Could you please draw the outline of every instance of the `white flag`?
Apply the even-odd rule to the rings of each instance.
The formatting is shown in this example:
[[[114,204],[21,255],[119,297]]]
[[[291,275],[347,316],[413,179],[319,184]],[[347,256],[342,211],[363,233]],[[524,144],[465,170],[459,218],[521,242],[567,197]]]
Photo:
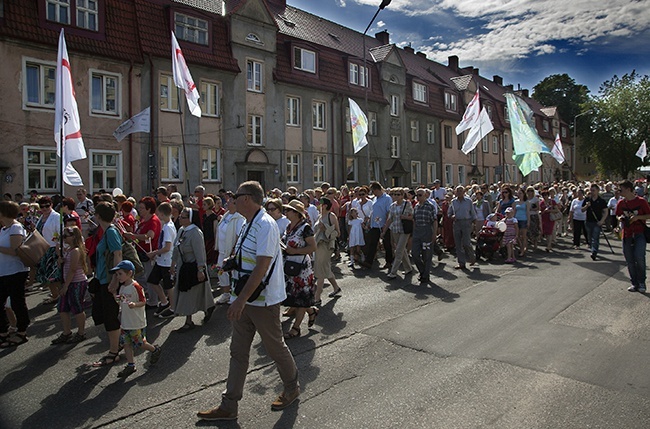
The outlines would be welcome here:
[[[173,31],[172,32],[172,50],[173,72],[173,76],[175,84],[178,88],[182,88],[185,92],[188,106],[192,115],[199,117],[201,117],[201,110],[199,104],[199,94],[189,70],[187,66],[183,55]]]
[[[644,161],[644,159],[647,155],[647,152],[646,143],[644,140],[641,145],[637,151],[636,154],[637,157],[641,158],[642,161]]]
[[[464,131],[472,127],[475,122],[479,120],[480,110],[479,91],[478,88],[475,95],[468,105],[466,110],[461,121],[456,128],[456,134],[459,135]]]
[[[54,139],[57,144],[57,154],[61,159],[64,170],[63,181],[69,185],[74,186],[83,186],[83,182],[79,174],[72,165],[73,161],[86,158],[86,153],[80,130],[80,123],[68,54],[64,36],[64,30],[61,29],[59,40],[55,86],[55,112]],[[61,141],[61,130],[63,135],[63,141]]]
[[[353,146],[355,154],[368,144],[366,135],[368,131],[368,122],[367,117],[355,101],[349,98],[350,114],[350,119],[352,132]]]
[[[484,106],[480,113],[472,125],[465,141],[461,149],[464,154],[467,154],[473,150],[483,138],[487,136],[494,128],[486,109]]]
[[[557,160],[559,164],[562,164],[566,159],[563,150],[559,133],[556,136],[555,142],[552,150],[551,151],[551,155]]]
[[[115,130],[113,134],[119,143],[128,135],[138,132],[150,132],[150,108],[148,107],[123,123]]]

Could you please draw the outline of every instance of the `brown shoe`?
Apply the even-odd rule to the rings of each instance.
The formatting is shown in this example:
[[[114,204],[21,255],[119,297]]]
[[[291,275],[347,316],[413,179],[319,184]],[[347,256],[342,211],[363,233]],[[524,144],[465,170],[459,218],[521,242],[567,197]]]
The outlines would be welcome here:
[[[237,413],[228,412],[224,410],[219,407],[213,409],[204,411],[200,411],[197,413],[197,417],[202,420],[219,421],[232,420],[236,420],[238,417]]]
[[[284,392],[278,396],[278,397],[271,405],[272,410],[277,411],[283,410],[292,404],[299,397],[300,393],[300,389],[298,388],[293,392],[289,394]]]

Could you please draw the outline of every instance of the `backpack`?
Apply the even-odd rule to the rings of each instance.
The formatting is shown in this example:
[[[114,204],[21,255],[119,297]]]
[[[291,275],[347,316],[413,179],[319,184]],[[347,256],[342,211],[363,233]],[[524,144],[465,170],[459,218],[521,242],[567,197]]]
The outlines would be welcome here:
[[[141,261],[133,244],[129,242],[122,238],[122,259],[131,261],[134,265],[135,269],[134,277],[140,275],[144,273],[144,267]],[[114,266],[113,257],[113,253],[108,250],[105,251],[106,265],[106,269],[107,271]],[[111,272],[108,272],[108,279],[110,280],[111,276]]]

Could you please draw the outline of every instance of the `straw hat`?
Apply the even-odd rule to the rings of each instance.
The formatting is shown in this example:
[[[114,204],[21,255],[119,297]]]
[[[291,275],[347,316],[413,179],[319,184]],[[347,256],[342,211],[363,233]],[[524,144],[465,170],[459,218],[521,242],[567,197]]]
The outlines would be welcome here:
[[[282,206],[285,209],[293,210],[299,214],[304,218],[305,216],[305,211],[303,203],[295,199],[290,201],[288,204]]]

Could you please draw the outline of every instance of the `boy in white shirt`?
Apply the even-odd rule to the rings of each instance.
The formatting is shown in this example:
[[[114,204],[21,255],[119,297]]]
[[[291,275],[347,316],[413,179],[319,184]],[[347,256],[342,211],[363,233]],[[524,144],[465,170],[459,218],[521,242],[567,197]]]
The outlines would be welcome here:
[[[156,262],[155,263],[147,280],[147,282],[156,293],[159,299],[158,308],[153,315],[163,318],[169,318],[174,317],[174,313],[171,309],[175,307],[172,302],[174,294],[170,292],[173,286],[173,283],[170,276],[170,269],[172,262],[173,246],[177,233],[176,228],[171,220],[172,210],[171,204],[167,202],[163,202],[156,208],[156,213],[161,222],[162,227],[159,237],[158,249],[148,253],[148,257]]]

